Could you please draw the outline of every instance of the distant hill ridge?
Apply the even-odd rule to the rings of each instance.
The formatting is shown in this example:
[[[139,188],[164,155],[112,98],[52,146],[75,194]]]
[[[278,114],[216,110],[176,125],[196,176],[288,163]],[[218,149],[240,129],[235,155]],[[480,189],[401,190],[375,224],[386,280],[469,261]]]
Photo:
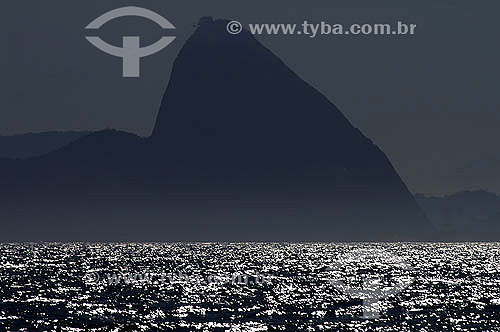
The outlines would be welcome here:
[[[20,158],[26,158],[43,155],[62,147],[82,137],[93,133],[90,131],[49,131],[45,132],[20,134],[21,135],[0,136],[0,158],[9,158],[13,159]]]
[[[448,240],[459,240],[498,241],[500,238],[500,198],[497,194],[482,190],[476,190],[472,191],[464,191],[449,195],[439,196],[429,196],[422,194],[415,195],[417,201],[436,228],[443,233],[443,237]]]

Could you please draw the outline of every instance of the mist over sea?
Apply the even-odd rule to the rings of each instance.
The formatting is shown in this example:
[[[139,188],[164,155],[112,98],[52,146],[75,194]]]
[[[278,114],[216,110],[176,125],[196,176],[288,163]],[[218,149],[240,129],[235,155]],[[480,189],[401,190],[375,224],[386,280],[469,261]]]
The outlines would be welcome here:
[[[500,243],[494,243],[265,243],[213,243],[91,244],[25,243],[21,244],[0,244],[0,331],[332,331],[494,331],[500,329]],[[367,297],[380,294],[372,290],[380,290],[383,298],[374,302],[368,317],[366,312]]]

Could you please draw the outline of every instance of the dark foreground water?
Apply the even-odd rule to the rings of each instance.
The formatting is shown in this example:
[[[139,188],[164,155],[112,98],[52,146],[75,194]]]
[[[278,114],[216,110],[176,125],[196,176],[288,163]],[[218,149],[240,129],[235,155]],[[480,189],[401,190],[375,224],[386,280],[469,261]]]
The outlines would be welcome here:
[[[0,331],[321,331],[498,331],[500,327],[500,244],[475,243],[465,244],[197,244],[0,244]],[[390,290],[366,312],[367,298],[375,296],[373,290]]]

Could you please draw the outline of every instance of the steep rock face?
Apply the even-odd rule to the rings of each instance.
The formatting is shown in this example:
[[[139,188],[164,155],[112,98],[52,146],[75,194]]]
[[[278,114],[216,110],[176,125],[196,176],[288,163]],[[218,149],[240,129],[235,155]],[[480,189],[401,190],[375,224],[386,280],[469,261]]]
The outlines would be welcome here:
[[[393,239],[417,237],[430,230],[428,222],[383,152],[350,123],[334,105],[294,73],[276,56],[257,41],[250,33],[245,31],[238,35],[230,35],[226,30],[227,21],[205,19],[182,49],[175,63],[170,82],[162,103],[151,141],[175,166],[176,178],[193,179],[204,188],[217,192],[231,192],[241,200],[242,196],[251,196],[262,204],[273,206],[286,205],[301,209],[301,220],[287,222],[286,228],[302,233],[306,223],[317,230],[307,230],[315,236],[326,233],[337,239]]]

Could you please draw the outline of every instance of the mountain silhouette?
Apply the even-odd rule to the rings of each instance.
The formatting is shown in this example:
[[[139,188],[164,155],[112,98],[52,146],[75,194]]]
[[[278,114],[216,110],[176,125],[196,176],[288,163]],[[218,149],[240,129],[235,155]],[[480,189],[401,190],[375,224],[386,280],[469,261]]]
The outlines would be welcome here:
[[[32,133],[8,136],[0,136],[0,158],[9,158],[13,159],[20,158],[26,158],[43,155],[62,147],[92,132],[86,131],[64,131],[60,132],[54,131],[50,132]]]
[[[482,190],[469,191],[459,192],[451,195],[439,196],[428,196],[421,194],[415,195],[417,201],[432,223],[440,232],[443,239],[449,241],[497,241],[500,234],[500,197],[493,193]]]
[[[384,153],[347,120],[332,103],[288,68],[281,60],[246,31],[238,35],[227,34],[226,21],[204,18],[181,50],[174,64],[169,84],[162,101],[152,136],[147,138],[112,130],[100,131],[83,137],[44,156],[3,163],[3,195],[8,207],[2,213],[7,226],[3,236],[10,239],[167,241],[172,240],[251,241],[426,240],[434,230]]]

